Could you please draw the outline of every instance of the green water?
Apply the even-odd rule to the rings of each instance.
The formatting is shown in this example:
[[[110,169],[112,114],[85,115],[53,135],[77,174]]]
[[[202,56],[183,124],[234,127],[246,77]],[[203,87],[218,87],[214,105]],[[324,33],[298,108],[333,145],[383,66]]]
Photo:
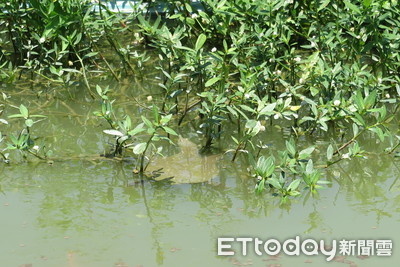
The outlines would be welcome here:
[[[267,193],[261,196],[254,195],[254,180],[248,176],[244,159],[231,164],[229,154],[222,156],[218,163],[218,173],[208,182],[196,184],[173,184],[145,180],[143,184],[132,172],[134,165],[133,161],[122,162],[99,159],[95,157],[111,149],[112,138],[102,132],[108,125],[91,114],[99,108],[99,103],[86,98],[73,88],[69,93],[53,96],[51,89],[45,89],[40,99],[30,91],[10,94],[14,104],[25,103],[34,113],[48,115],[47,119],[39,123],[34,130],[33,136],[44,137],[58,159],[52,164],[34,161],[5,164],[0,164],[0,241],[0,266],[65,266],[69,267],[136,266],[306,266],[397,266],[400,259],[398,255],[400,205],[399,159],[371,154],[368,159],[344,161],[326,170],[323,175],[333,184],[320,192],[319,197],[309,197],[306,192],[284,205],[280,205],[279,199]],[[327,263],[324,256],[276,257],[258,256],[252,251],[246,256],[217,256],[217,237],[257,237],[263,239],[276,238],[283,241],[298,235],[303,239],[312,238],[319,240],[393,239],[393,257],[372,256],[364,259],[351,256]],[[128,110],[134,121],[144,111],[136,105],[127,85],[118,89],[116,109]],[[274,147],[281,148],[290,133],[286,130],[273,127],[265,132],[264,138]],[[366,136],[363,141],[364,148],[378,153],[382,149]],[[180,133],[194,141],[201,139],[194,133],[186,131],[190,126],[184,126]],[[1,132],[13,131],[17,121],[10,119],[10,126],[1,125]],[[302,143],[325,142],[325,140],[309,140],[302,138]],[[135,95],[145,95],[149,88],[136,91]],[[14,110],[7,108],[5,115],[12,114]],[[221,146],[231,138],[227,135]],[[234,246],[238,255],[240,249]]]

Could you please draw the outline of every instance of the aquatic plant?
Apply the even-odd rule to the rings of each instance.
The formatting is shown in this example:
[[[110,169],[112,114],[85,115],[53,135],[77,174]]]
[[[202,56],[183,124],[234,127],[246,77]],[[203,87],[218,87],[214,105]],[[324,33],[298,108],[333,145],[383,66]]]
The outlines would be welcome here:
[[[105,119],[111,127],[111,129],[103,130],[104,133],[115,137],[115,147],[113,153],[106,155],[112,157],[119,156],[123,156],[126,149],[131,149],[134,154],[138,156],[137,161],[137,167],[134,172],[143,173],[155,154],[161,153],[162,147],[154,145],[156,141],[165,141],[172,143],[168,135],[178,135],[172,128],[168,126],[173,114],[163,115],[160,111],[157,106],[153,104],[152,109],[153,120],[148,119],[143,114],[141,117],[141,123],[137,124],[134,129],[132,123],[130,116],[126,115],[125,114],[123,120],[118,120],[116,115],[114,114],[112,106],[114,100],[111,101],[107,95],[110,91],[109,88],[102,89],[99,85],[96,86],[98,94],[101,98],[101,111],[95,111],[94,115]],[[148,137],[147,141],[141,142],[136,141],[138,134],[145,132]],[[163,132],[167,135],[163,135],[159,132]]]
[[[32,127],[37,123],[43,120],[47,116],[41,115],[36,115],[30,113],[27,107],[22,104],[19,107],[19,113],[13,114],[8,116],[9,119],[16,118],[21,118],[24,122],[24,127],[22,127],[22,130],[19,130],[17,135],[9,134],[8,138],[10,142],[8,144],[5,150],[9,151],[16,150],[20,152],[25,160],[28,154],[32,155],[37,158],[44,160],[47,156],[47,154],[44,141],[40,146],[35,143],[35,138],[32,137]],[[2,153],[4,159],[8,161],[8,155]],[[7,122],[8,121],[3,120],[2,123]],[[36,118],[40,118],[42,119],[34,120]]]
[[[197,4],[180,1],[161,1],[160,8],[153,1],[146,12],[139,9],[140,3],[131,4],[132,14],[115,13],[103,0],[95,4],[75,0],[66,2],[40,1],[13,1],[9,4],[1,3],[0,8],[6,10],[0,16],[0,80],[12,82],[17,79],[17,71],[22,70],[20,77],[31,79],[36,75],[49,83],[71,85],[74,80],[81,80],[90,95],[94,87],[91,81],[96,74],[100,80],[112,79],[122,83],[121,76],[142,76],[148,68],[154,69],[159,91],[149,106],[139,103],[142,110],[141,116],[133,117],[123,110],[115,112],[108,87],[95,86],[100,101],[100,110],[94,113],[109,124],[103,131],[114,138],[115,143],[109,156],[120,157],[132,151],[137,162],[136,171],[143,173],[154,155],[161,152],[161,141],[171,142],[168,136],[177,134],[168,124],[178,125],[203,138],[202,150],[210,151],[221,140],[230,140],[223,149],[233,162],[240,161],[249,165],[250,172],[256,179],[256,192],[269,191],[286,198],[298,195],[306,188],[314,194],[325,180],[323,169],[343,161],[368,155],[361,139],[367,135],[387,146],[387,153],[396,153],[400,143],[396,131],[390,127],[398,114],[399,100],[400,25],[398,1],[321,1],[317,2],[285,1],[223,1],[205,0]],[[14,139],[14,148],[30,148],[29,128],[35,123],[31,116],[20,106],[19,118],[24,118],[25,128]],[[268,145],[268,132],[277,128],[286,130],[283,150]],[[329,139],[328,143],[304,145],[307,137]]]

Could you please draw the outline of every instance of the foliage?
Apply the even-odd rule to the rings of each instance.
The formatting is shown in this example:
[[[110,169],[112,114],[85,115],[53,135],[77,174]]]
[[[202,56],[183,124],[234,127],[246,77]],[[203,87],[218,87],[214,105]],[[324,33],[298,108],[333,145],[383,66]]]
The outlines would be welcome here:
[[[363,149],[362,137],[370,134],[386,146],[389,141],[388,153],[395,153],[400,143],[395,131],[389,128],[398,113],[399,102],[400,36],[399,4],[397,0],[379,1],[255,1],[251,0],[229,1],[204,0],[199,2],[165,1],[150,2],[146,13],[139,8],[141,3],[131,4],[132,14],[114,13],[104,1],[94,4],[87,1],[16,1],[0,4],[5,11],[0,16],[0,79],[11,82],[15,80],[17,69],[36,75],[53,83],[72,84],[73,79],[80,79],[91,94],[93,75],[110,75],[118,82],[123,75],[143,78],[147,68],[156,68],[160,93],[146,109],[153,113],[150,121],[148,113],[131,121],[129,114],[116,114],[107,88],[95,87],[100,99],[101,110],[94,114],[106,120],[110,127],[103,132],[115,137],[114,156],[122,156],[129,147],[136,156],[139,172],[144,172],[154,153],[159,153],[161,148],[154,143],[162,140],[170,142],[169,135],[177,133],[167,125],[175,122],[179,125],[190,123],[190,130],[203,138],[203,150],[209,150],[223,138],[232,139],[231,146],[225,149],[232,160],[248,160],[252,174],[257,178],[256,191],[269,189],[285,198],[298,195],[305,187],[315,194],[325,173],[320,169],[357,157],[364,158],[368,152]],[[277,127],[284,128],[291,132],[282,151],[266,145],[267,133]],[[26,127],[15,139],[28,143],[26,136],[35,121],[20,108],[20,117],[24,119]],[[307,137],[329,139],[329,143],[304,147],[303,142]],[[316,156],[314,151],[324,151],[323,156]],[[109,49],[100,46],[105,41]],[[107,51],[112,53],[109,57],[104,56]],[[151,61],[153,66],[144,66]]]
[[[35,115],[30,113],[28,109],[25,105],[21,104],[18,109],[19,113],[13,114],[8,116],[8,119],[18,118],[22,119],[24,123],[21,130],[19,130],[17,134],[10,133],[6,136],[2,136],[2,134],[0,131],[0,144],[8,140],[7,146],[0,151],[0,155],[6,163],[10,162],[9,158],[10,152],[15,150],[19,152],[26,159],[29,154],[39,159],[44,160],[51,151],[47,151],[44,141],[39,145],[37,143],[37,138],[32,137],[32,129],[36,127],[33,126],[43,120],[47,116],[39,115]],[[4,119],[0,119],[0,123],[8,125],[12,122]],[[4,99],[5,94],[3,94]]]
[[[96,86],[98,94],[101,98],[101,111],[93,112],[96,116],[104,118],[112,128],[103,131],[104,133],[115,137],[115,147],[114,152],[108,155],[112,157],[117,156],[123,156],[124,151],[129,147],[137,157],[138,172],[143,173],[155,154],[161,153],[162,147],[154,144],[155,142],[163,140],[172,143],[168,135],[178,135],[172,128],[168,127],[168,124],[172,118],[172,114],[166,115],[162,115],[156,105],[152,106],[153,116],[152,120],[147,119],[146,116],[141,116],[141,122],[133,128],[130,116],[126,115],[122,120],[118,120],[116,115],[114,114],[112,106],[114,100],[110,101],[107,95],[110,91],[107,87],[104,91],[100,86]],[[143,132],[147,135],[147,140],[142,142],[137,143],[138,134]],[[160,134],[160,132],[167,134],[167,136]],[[149,148],[152,148],[150,154],[149,152]]]

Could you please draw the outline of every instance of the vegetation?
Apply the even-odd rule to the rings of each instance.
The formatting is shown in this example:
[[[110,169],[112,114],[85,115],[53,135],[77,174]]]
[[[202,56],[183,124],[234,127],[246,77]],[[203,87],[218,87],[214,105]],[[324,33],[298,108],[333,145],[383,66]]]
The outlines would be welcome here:
[[[305,189],[314,194],[325,183],[323,169],[341,161],[366,156],[359,138],[371,134],[388,148],[381,153],[395,154],[400,144],[396,130],[391,127],[398,120],[400,68],[400,8],[397,0],[329,1],[302,1],[202,0],[200,4],[187,1],[156,1],[165,5],[148,4],[146,13],[141,7],[141,3],[124,3],[133,9],[129,14],[112,12],[104,2],[94,3],[87,1],[14,0],[0,3],[0,56],[0,81],[11,83],[28,80],[34,83],[46,81],[53,85],[73,86],[78,83],[94,98],[100,98],[100,110],[94,114],[105,120],[109,127],[101,131],[116,138],[110,157],[135,155],[137,172],[144,173],[155,154],[160,153],[165,142],[172,143],[171,136],[177,135],[185,121],[192,121],[190,130],[203,137],[202,152],[211,154],[222,137],[232,138],[231,146],[223,149],[233,162],[240,160],[247,163],[255,180],[256,192],[271,191],[285,199],[299,195]],[[143,115],[133,119],[125,112],[115,114],[109,88],[97,85],[101,81],[113,79],[118,82],[127,77],[146,81],[146,70],[155,68],[159,76],[159,94],[147,97]],[[43,146],[36,150],[30,131],[36,122],[22,103],[17,114],[0,120],[1,124],[8,124],[8,118],[22,118],[26,126],[16,135],[0,136],[2,148],[0,154],[6,162],[12,150],[29,153],[42,160],[48,156]],[[267,146],[268,131],[278,125],[290,130],[291,134],[282,151]],[[301,140],[307,137],[330,139],[330,143],[316,144],[310,147],[302,147]],[[3,110],[13,106],[3,93]],[[54,95],[63,88],[52,86]]]

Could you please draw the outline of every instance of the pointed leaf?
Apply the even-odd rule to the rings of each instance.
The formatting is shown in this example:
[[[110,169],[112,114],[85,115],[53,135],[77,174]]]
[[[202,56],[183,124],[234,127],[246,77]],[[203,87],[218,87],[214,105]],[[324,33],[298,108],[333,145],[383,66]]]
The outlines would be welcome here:
[[[295,179],[297,180],[292,181],[289,186],[288,185],[287,191],[293,191],[297,189],[300,184],[301,180],[299,179]]]
[[[311,174],[313,171],[314,170],[313,163],[312,159],[310,159],[307,164],[306,167],[306,172],[307,174]]]
[[[204,34],[200,34],[197,39],[195,46],[195,50],[197,51],[201,49],[205,42],[207,38],[206,37]]]
[[[216,77],[212,78],[205,83],[205,87],[209,87],[211,86],[220,80],[220,77]]]
[[[133,151],[133,153],[137,155],[142,154],[145,150],[146,146],[146,142],[142,142],[144,143],[140,143],[134,146]]]
[[[117,136],[121,137],[125,135],[121,132],[120,131],[111,129],[112,130],[103,130],[103,132],[110,135]]]
[[[19,109],[22,116],[26,119],[29,117],[29,113],[27,108],[22,104],[21,104]]]
[[[309,147],[299,152],[299,159],[305,159],[309,157],[310,157],[310,156],[315,149],[315,148],[316,147],[312,146],[310,147]]]
[[[141,116],[142,120],[146,125],[148,128],[153,128],[153,124],[146,118],[147,117]]]
[[[333,156],[333,151],[334,153],[333,148],[333,146],[330,144],[327,149],[327,158],[329,162],[331,160]]]
[[[178,135],[172,128],[165,126],[161,127],[168,133],[172,135],[178,136],[176,135]]]

